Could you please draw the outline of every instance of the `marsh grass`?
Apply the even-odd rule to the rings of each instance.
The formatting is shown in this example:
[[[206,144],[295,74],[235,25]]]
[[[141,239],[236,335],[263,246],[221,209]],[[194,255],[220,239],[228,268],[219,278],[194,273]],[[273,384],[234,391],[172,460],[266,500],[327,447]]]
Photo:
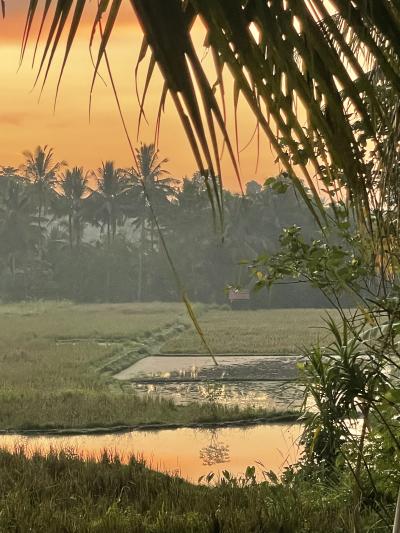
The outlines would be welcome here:
[[[327,332],[322,318],[327,312],[322,309],[275,309],[273,310],[238,311],[222,310],[211,310],[202,317],[202,328],[211,347],[215,353],[272,354],[299,354],[302,348],[312,345],[320,337],[322,341],[327,340]],[[189,328],[179,336],[170,339],[162,347],[162,353],[206,353],[193,328]],[[331,315],[335,315],[334,311],[328,310]]]
[[[192,485],[175,476],[167,476],[147,469],[145,464],[132,458],[125,466],[118,457],[105,452],[100,461],[80,459],[73,451],[52,451],[44,456],[37,453],[32,457],[22,447],[12,453],[0,450],[0,531],[61,532],[127,532],[131,533],[224,532],[273,532],[292,533],[321,532],[340,533],[352,530],[352,506],[351,495],[346,486],[333,489],[320,483],[299,481],[284,484],[267,482],[256,485],[249,479],[243,484],[230,479],[215,487]],[[376,516],[369,514],[364,516],[365,526],[376,521]]]
[[[171,401],[151,397],[145,398],[126,393],[114,393],[107,390],[94,388],[81,390],[77,389],[41,392],[32,388],[25,391],[13,389],[2,390],[0,394],[0,429],[11,430],[50,429],[112,428],[116,426],[130,426],[152,424],[174,424],[187,425],[193,423],[208,423],[226,420],[237,421],[282,415],[294,416],[294,410],[285,411],[274,408],[248,408],[230,407],[217,404],[205,404],[191,403],[187,405],[176,405]]]

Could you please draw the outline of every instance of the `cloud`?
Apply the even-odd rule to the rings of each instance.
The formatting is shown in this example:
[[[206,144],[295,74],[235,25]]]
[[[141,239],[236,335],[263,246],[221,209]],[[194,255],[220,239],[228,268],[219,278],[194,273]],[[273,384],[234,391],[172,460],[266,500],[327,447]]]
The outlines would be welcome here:
[[[20,126],[23,124],[30,115],[29,113],[16,111],[17,112],[6,112],[0,113],[0,127],[3,125]]]

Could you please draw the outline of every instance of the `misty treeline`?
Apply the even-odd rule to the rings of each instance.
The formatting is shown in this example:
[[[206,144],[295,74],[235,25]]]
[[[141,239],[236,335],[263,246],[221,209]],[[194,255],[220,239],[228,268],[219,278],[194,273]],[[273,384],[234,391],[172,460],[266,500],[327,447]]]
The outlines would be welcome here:
[[[250,276],[242,260],[251,260],[266,251],[273,252],[278,249],[280,233],[284,227],[297,223],[311,239],[318,233],[315,223],[285,175],[262,186],[254,181],[247,183],[245,196],[224,191],[224,235],[214,229],[213,214],[204,178],[199,174],[180,180],[173,179],[164,168],[167,160],[160,160],[154,145],[141,145],[136,152],[136,165],[132,168],[119,168],[111,161],[105,161],[96,171],[87,171],[82,168],[69,168],[65,162],[55,160],[53,149],[39,146],[34,152],[24,152],[25,162],[20,168],[0,167],[0,300],[5,301],[36,299],[69,299],[82,302],[115,302],[165,300],[177,300],[177,293],[174,279],[163,249],[154,215],[162,231],[174,264],[193,301],[227,303],[227,285],[249,287]],[[327,305],[318,292],[304,284],[274,286],[270,293],[263,291],[252,296],[251,307],[298,307]]]

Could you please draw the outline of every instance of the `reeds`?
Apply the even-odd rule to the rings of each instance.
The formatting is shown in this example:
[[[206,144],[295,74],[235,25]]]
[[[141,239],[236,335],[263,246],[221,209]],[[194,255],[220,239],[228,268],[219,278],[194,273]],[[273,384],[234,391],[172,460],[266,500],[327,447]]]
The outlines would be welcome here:
[[[214,488],[206,486],[194,486],[180,479],[148,470],[144,463],[132,458],[127,465],[122,464],[118,457],[105,453],[100,461],[79,459],[70,451],[52,451],[44,456],[37,454],[29,458],[25,449],[21,448],[12,453],[0,451],[0,531],[67,532],[147,532],[156,533],[201,532],[283,532],[287,533],[324,532],[340,533],[351,530],[351,499],[345,484],[334,490],[317,482],[293,481],[289,483],[264,483],[240,488],[228,481]],[[364,516],[365,526],[372,524],[376,517],[366,511]]]

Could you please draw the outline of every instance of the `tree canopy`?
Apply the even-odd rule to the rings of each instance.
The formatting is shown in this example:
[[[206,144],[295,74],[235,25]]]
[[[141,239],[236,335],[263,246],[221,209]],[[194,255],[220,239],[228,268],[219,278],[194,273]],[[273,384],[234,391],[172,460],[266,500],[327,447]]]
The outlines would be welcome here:
[[[177,295],[163,247],[140,182],[146,179],[151,203],[176,267],[192,298],[197,301],[225,303],[228,299],[225,290],[228,285],[248,287],[251,282],[247,266],[241,263],[243,259],[253,259],[267,250],[271,253],[279,249],[279,237],[284,227],[296,224],[301,225],[308,240],[318,234],[318,227],[304,204],[300,202],[288,177],[281,175],[262,186],[255,182],[249,183],[245,197],[224,191],[226,220],[223,247],[218,236],[212,230],[212,216],[204,177],[197,173],[181,182],[171,177],[162,167],[163,160],[157,156],[153,145],[142,144],[138,150],[138,160],[143,162],[138,168],[120,168],[111,161],[105,161],[98,171],[57,166],[45,190],[47,202],[44,210],[41,196],[37,196],[36,181],[25,164],[19,169],[0,167],[0,298],[4,300],[41,297],[64,298],[87,301],[175,300]],[[308,305],[325,305],[325,300],[307,287],[290,285],[291,297],[284,287],[272,291],[272,297],[265,294],[253,295],[251,306],[304,305],[304,295],[308,300]],[[42,206],[39,218],[38,206]]]

